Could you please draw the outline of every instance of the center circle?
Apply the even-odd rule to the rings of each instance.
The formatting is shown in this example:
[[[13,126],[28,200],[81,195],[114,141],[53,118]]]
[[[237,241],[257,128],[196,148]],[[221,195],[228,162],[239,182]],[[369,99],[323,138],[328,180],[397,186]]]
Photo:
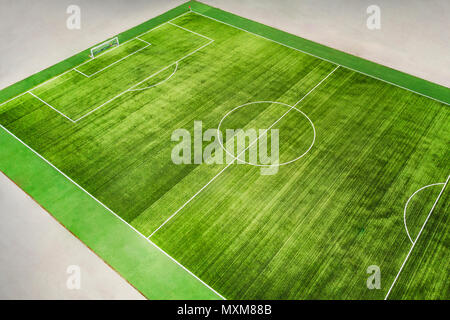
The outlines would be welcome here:
[[[314,124],[311,120],[305,113],[294,106],[289,105],[285,103],[270,101],[257,101],[255,102],[249,102],[234,108],[225,115],[220,121],[217,130],[217,136],[220,137],[220,131],[223,121],[231,114],[237,110],[241,108],[255,104],[277,104],[285,107],[290,109],[288,112],[291,110],[295,110],[307,119],[313,131],[313,136],[312,141],[308,149],[299,156],[289,161],[284,162],[277,164],[257,164],[249,162],[248,161],[239,159],[240,162],[254,166],[264,167],[279,166],[286,165],[296,161],[300,159],[308,153],[314,145],[316,137],[316,132]],[[234,158],[233,161],[238,160],[237,156],[231,153],[223,146],[222,139],[218,139],[219,143],[221,147],[226,153]],[[283,117],[288,113],[286,112],[282,117]],[[277,120],[278,122],[281,118]]]

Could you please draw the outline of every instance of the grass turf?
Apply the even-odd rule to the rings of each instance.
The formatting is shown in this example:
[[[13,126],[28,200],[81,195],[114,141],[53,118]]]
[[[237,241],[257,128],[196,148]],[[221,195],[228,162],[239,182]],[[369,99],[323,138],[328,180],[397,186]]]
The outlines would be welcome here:
[[[407,198],[422,185],[445,180],[448,170],[449,110],[445,105],[341,67],[297,106],[313,120],[318,134],[315,146],[304,159],[284,167],[275,176],[261,176],[257,167],[239,165],[231,166],[151,238],[155,242],[217,290],[228,298],[383,298],[400,267],[410,245],[403,226],[403,206]],[[94,110],[74,125],[28,93],[0,107],[0,122],[145,235],[149,235],[226,165],[174,165],[170,157],[173,144],[169,141],[173,130],[180,128],[192,129],[194,120],[202,120],[205,128],[215,128],[220,120],[230,109],[249,101],[278,101],[293,105],[337,66],[333,64],[191,13],[175,20],[176,24],[212,38],[213,42],[180,62],[173,77],[162,85],[147,90],[126,92],[96,111],[95,108],[140,81],[158,83],[145,78],[209,42],[204,38],[167,24],[141,38],[153,44],[90,78],[72,71],[31,91],[75,120]],[[311,131],[298,114],[290,113],[277,126],[281,133],[281,159],[293,159],[311,139]],[[279,118],[284,111],[279,105],[267,103],[247,110],[243,116],[232,119],[230,126],[253,127],[265,126]],[[130,50],[121,47],[80,67],[82,72],[92,74],[140,47]],[[367,291],[365,269],[372,264],[380,265],[382,272],[383,290]],[[424,221],[428,210],[418,210],[410,228],[417,231],[419,221]],[[420,197],[416,206],[426,208],[435,200],[431,197]],[[441,281],[435,288],[434,296],[446,297]],[[435,245],[437,255],[448,254],[448,247]],[[431,258],[422,270],[436,266],[436,260]],[[418,288],[408,290],[411,297],[416,297]],[[163,79],[173,70],[169,68],[159,76]]]

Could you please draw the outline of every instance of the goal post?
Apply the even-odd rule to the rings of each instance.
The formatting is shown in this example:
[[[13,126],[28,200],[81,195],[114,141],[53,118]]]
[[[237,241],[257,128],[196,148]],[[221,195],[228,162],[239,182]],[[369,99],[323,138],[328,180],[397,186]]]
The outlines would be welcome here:
[[[111,48],[119,45],[119,42],[118,37],[114,37],[114,38],[108,40],[92,48],[91,47],[91,52],[90,56],[93,58],[94,58],[103,52]]]

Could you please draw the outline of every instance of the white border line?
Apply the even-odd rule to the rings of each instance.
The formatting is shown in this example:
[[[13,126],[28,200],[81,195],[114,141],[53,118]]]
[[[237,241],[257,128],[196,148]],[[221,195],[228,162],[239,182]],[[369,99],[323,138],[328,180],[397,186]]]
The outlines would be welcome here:
[[[241,28],[225,22],[212,17],[206,15],[196,11],[191,11],[194,13],[202,16],[229,26],[240,30],[256,36],[289,48],[303,53],[317,58],[321,60],[329,62],[335,65],[338,65],[344,68],[367,76],[384,82],[406,90],[417,94],[433,100],[450,106],[450,104],[435,98],[426,95],[407,88],[402,86],[363,72],[352,68],[347,66],[341,65],[337,63],[322,57],[317,56],[313,54],[294,47],[290,46],[269,38],[263,36]],[[296,37],[301,37],[292,35]]]
[[[30,150],[40,158],[61,174],[72,183],[98,203],[112,214],[117,218],[127,225],[139,235],[169,258],[179,266],[186,271],[195,278],[212,291],[218,296],[224,300],[226,300],[224,297],[211,287],[180,263],[153,242],[146,237],[131,225],[100,201],[91,194],[77,183],[51,163],[37,152],[16,136],[2,125],[0,123],[0,127],[12,136]]]
[[[199,190],[188,200],[177,210],[170,216],[155,230],[147,237],[149,239],[167,223],[174,217],[188,204],[198,195],[210,184],[228,168],[233,164],[235,160],[239,158],[239,156],[252,146],[253,144],[257,142],[259,138],[265,134],[275,125],[282,119],[293,109],[311,93],[321,84],[332,74],[340,67],[337,66],[325,77],[298,101],[286,112],[260,135],[254,140],[243,150],[224,168]],[[272,101],[260,101],[259,103],[265,102],[270,103],[275,103]]]
[[[450,175],[449,175],[443,186],[430,211],[426,219],[419,232],[417,237],[413,243],[406,257],[401,266],[401,267],[396,276],[384,299],[385,300],[387,300],[402,271],[411,254],[421,235],[432,213],[447,185],[449,181],[450,177]]]
[[[411,237],[408,229],[406,220],[407,208],[410,201],[417,193],[429,187],[435,186],[438,185],[442,185],[445,183],[435,183],[433,184],[427,185],[423,187],[422,187],[413,193],[408,199],[405,205],[404,210],[404,215],[403,213],[404,220],[404,224],[406,233],[412,244],[414,244],[414,242]]]
[[[73,123],[77,122],[73,120],[67,116],[63,113],[58,110],[46,102],[30,91],[28,91],[28,93],[46,105],[64,117]]]

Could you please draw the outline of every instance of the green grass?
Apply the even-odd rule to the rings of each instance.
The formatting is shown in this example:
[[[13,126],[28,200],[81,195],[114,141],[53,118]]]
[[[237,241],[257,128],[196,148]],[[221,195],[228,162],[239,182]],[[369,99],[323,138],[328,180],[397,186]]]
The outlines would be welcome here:
[[[384,299],[411,246],[403,225],[403,207],[410,195],[424,185],[445,181],[449,173],[450,112],[447,105],[359,73],[276,43],[193,13],[174,19],[176,24],[211,38],[213,42],[168,23],[139,37],[152,44],[146,48],[134,40],[76,68],[92,78],[71,70],[31,91],[74,121],[80,119],[73,123],[28,93],[0,106],[0,123],[102,202],[145,236],[149,236],[227,165],[177,165],[172,162],[171,151],[175,144],[170,138],[174,130],[185,127],[192,135],[194,121],[202,121],[204,129],[216,128],[224,115],[234,108],[247,102],[272,101],[293,105],[307,95],[297,106],[312,120],[317,134],[313,148],[300,160],[280,168],[276,175],[262,175],[258,166],[231,165],[151,237],[155,243],[221,294],[230,299]],[[449,203],[446,190],[392,293],[392,298],[421,298],[425,289],[425,297],[449,298],[446,273],[442,272],[442,257],[448,256],[444,203]],[[300,113],[291,110],[274,128],[280,130],[280,161],[289,161],[306,151],[312,140],[311,126]],[[267,128],[288,110],[279,104],[262,103],[242,108],[223,123],[226,128]],[[417,235],[437,195],[431,192],[418,194],[412,203],[408,228]],[[371,265],[381,266],[382,290],[368,290],[366,268]],[[166,80],[175,70],[174,63],[181,59],[171,79],[146,90],[125,92],[130,88],[144,88]],[[136,53],[106,69],[101,69],[140,49]],[[320,86],[315,86],[328,75]]]

